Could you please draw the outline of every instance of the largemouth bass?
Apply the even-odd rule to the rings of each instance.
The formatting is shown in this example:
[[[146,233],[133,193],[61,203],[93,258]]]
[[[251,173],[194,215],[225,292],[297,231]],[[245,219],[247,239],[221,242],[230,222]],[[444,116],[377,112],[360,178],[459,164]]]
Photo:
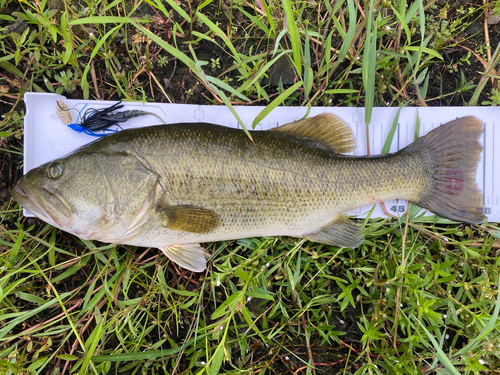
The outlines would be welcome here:
[[[344,155],[355,148],[354,136],[348,125],[332,114],[323,114],[266,131],[251,131],[252,141],[243,131],[205,123],[176,124],[124,130],[83,146],[67,157],[58,159],[29,171],[12,190],[12,197],[38,217],[52,225],[82,238],[106,242],[158,248],[175,263],[192,271],[201,272],[206,268],[205,252],[199,243],[253,237],[281,235],[299,237],[326,244],[353,248],[362,244],[364,237],[358,226],[343,216],[343,212],[370,204],[398,198],[405,199],[446,218],[469,223],[482,223],[486,218],[483,214],[483,197],[475,182],[475,174],[482,147],[478,140],[483,130],[483,123],[475,117],[464,117],[442,125],[399,152],[380,156],[357,157]]]

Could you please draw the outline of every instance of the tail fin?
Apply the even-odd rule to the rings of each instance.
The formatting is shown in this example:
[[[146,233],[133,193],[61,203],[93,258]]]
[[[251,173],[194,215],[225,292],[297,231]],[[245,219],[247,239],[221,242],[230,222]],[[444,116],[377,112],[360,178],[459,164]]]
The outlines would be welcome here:
[[[419,149],[428,149],[432,159],[428,168],[433,168],[432,182],[427,194],[417,204],[443,217],[453,220],[477,224],[485,222],[483,195],[477,186],[475,175],[483,146],[477,141],[483,132],[483,122],[477,118],[470,115],[447,123],[435,129],[406,148],[405,151],[411,151]]]

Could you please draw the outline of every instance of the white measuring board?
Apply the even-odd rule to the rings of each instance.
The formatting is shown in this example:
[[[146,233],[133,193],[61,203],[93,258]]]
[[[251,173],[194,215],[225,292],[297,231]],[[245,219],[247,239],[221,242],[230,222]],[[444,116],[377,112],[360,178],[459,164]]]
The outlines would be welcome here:
[[[485,212],[490,222],[500,222],[500,170],[500,148],[495,148],[496,140],[500,141],[500,107],[427,107],[423,108],[403,108],[399,116],[398,127],[389,152],[395,152],[413,142],[417,112],[420,119],[420,137],[442,124],[457,118],[470,115],[479,117],[486,127],[481,140],[484,146],[477,172],[477,184],[484,194]],[[37,166],[65,155],[85,144],[97,139],[82,133],[77,133],[63,124],[56,115],[57,100],[62,99],[71,110],[75,122],[79,111],[89,108],[101,109],[112,105],[116,101],[89,101],[69,99],[57,94],[35,93],[25,93],[26,110],[24,122],[24,173]],[[239,128],[238,123],[227,107],[221,106],[151,103],[122,102],[125,106],[120,110],[142,110],[154,113],[164,120],[166,124],[188,122],[206,122]],[[344,107],[312,107],[309,113],[309,117],[325,112],[333,113],[349,123],[357,139],[357,147],[353,154],[366,156],[366,126],[364,122],[364,108]],[[369,129],[370,155],[380,154],[385,141],[397,112],[398,108],[374,108]],[[254,130],[265,130],[297,120],[305,116],[307,112],[306,107],[276,107]],[[238,106],[234,107],[247,128],[251,129],[252,122],[264,107],[258,106]],[[131,119],[120,125],[124,128],[140,127],[159,124],[159,120],[153,116],[144,116]],[[375,208],[371,205],[348,212],[349,215],[363,218],[373,209],[371,217],[385,217],[381,205],[377,204]],[[389,213],[400,217],[407,209],[407,202],[399,200],[385,202],[385,206]],[[25,211],[25,216],[34,216]]]

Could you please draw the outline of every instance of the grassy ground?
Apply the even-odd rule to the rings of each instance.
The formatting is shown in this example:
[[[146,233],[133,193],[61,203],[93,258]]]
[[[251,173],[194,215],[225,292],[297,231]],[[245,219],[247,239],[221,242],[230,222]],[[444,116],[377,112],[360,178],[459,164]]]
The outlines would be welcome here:
[[[368,3],[349,0],[315,2],[246,0],[193,2],[168,0],[0,0],[0,153],[0,374],[159,374],[307,374],[479,374],[500,373],[498,300],[500,231],[496,225],[431,224],[422,221],[411,211],[400,219],[363,221],[367,240],[358,250],[342,249],[289,238],[265,238],[206,244],[213,256],[205,274],[179,271],[156,250],[105,245],[79,240],[37,220],[24,218],[8,191],[21,175],[23,95],[26,91],[60,92],[72,98],[137,100],[180,103],[265,105],[269,111],[278,105],[366,106],[368,124],[372,106],[499,105],[497,85],[499,26],[486,23],[498,12],[497,3],[385,0]]]

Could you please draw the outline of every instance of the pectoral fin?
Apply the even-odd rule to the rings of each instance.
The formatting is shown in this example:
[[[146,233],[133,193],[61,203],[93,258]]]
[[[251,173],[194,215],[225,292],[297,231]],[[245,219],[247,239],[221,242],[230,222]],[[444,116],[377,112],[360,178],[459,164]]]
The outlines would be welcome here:
[[[321,141],[327,144],[330,148],[339,153],[347,153],[356,149],[356,141],[353,132],[347,123],[340,118],[330,113],[323,113],[312,117],[303,119],[274,128],[269,130],[284,132],[311,139]]]
[[[300,236],[306,239],[316,242],[342,247],[351,248],[356,248],[362,244],[364,240],[364,236],[359,226],[355,224],[345,217],[341,217],[328,225],[323,227],[318,231]]]
[[[218,214],[211,210],[202,207],[191,205],[167,205],[157,209],[160,215],[161,224],[165,227],[172,229],[201,234],[205,234],[210,232],[220,226],[220,218]]]
[[[201,272],[205,270],[206,266],[206,262],[204,249],[198,244],[181,244],[177,245],[170,245],[159,249],[169,258],[169,259],[178,265],[191,271],[196,272]]]

